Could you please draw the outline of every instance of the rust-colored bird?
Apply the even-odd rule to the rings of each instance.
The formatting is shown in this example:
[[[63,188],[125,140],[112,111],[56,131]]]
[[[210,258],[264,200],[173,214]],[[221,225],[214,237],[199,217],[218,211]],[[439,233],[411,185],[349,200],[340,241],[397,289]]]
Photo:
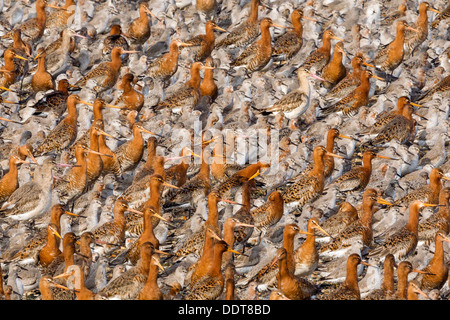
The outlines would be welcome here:
[[[184,41],[190,48],[190,53],[193,57],[194,61],[203,61],[210,56],[215,46],[215,39],[214,30],[218,30],[221,31],[226,32],[226,30],[220,27],[213,21],[210,20],[206,22],[205,29],[205,34],[198,35],[188,40]],[[183,45],[178,45],[183,48]]]
[[[272,56],[273,50],[271,42],[271,36],[269,28],[272,27],[286,28],[287,27],[276,24],[269,18],[263,18],[260,23],[261,35],[260,39],[254,42],[248,47],[235,59],[230,63],[230,67],[245,67],[247,72],[261,71],[270,61]]]

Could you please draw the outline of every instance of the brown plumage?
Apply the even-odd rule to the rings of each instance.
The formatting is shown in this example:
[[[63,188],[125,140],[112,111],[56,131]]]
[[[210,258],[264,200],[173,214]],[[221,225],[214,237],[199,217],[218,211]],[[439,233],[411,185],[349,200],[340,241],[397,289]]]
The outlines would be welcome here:
[[[391,160],[395,159],[378,155],[374,150],[368,150],[363,153],[362,166],[358,166],[353,168],[349,171],[345,173],[333,181],[332,186],[336,187],[338,191],[345,192],[350,191],[363,190],[368,184],[370,180],[372,172],[372,160],[375,158],[379,158]]]
[[[321,72],[322,70],[329,61],[331,56],[330,49],[331,51],[331,39],[335,39],[340,41],[344,41],[343,39],[339,38],[334,35],[333,31],[329,30],[325,30],[322,36],[322,46],[317,49],[310,54],[304,61],[301,66],[302,66],[310,70],[314,69],[317,72]]]
[[[151,21],[147,14],[149,14],[158,20],[159,20],[148,8],[144,2],[139,3],[139,17],[132,21],[129,26],[127,30],[127,34],[132,40],[132,44],[141,45],[145,43],[149,39],[151,35],[151,29],[150,25]]]
[[[302,9],[294,9],[291,14],[291,18],[293,29],[288,31],[281,36],[276,39],[273,46],[273,55],[276,60],[281,60],[286,61],[290,59],[301,49],[303,42],[303,26],[300,19],[304,18]]]
[[[419,200],[416,200],[409,205],[409,216],[408,223],[397,231],[385,239],[384,242],[373,249],[369,251],[368,257],[380,259],[389,253],[393,254],[397,260],[403,260],[413,254],[417,246],[418,240],[418,226],[420,211],[424,206],[436,206],[436,205],[425,203]]]
[[[340,41],[335,44],[333,55],[331,59],[328,63],[322,70],[321,76],[325,79],[324,86],[329,89],[333,87],[338,83],[346,76],[347,72],[346,68],[343,64],[342,59],[345,54],[343,42]]]
[[[159,103],[156,107],[157,111],[164,108],[169,108],[174,111],[180,109],[184,107],[194,107],[200,99],[200,84],[201,80],[200,75],[200,69],[207,69],[212,68],[205,66],[200,62],[195,62],[191,65],[190,74],[190,79],[179,88],[173,92],[167,95],[164,100]]]
[[[396,29],[397,30],[396,37],[393,41],[380,50],[378,52],[373,60],[373,64],[380,69],[388,73],[388,72],[392,73],[402,62],[404,57],[404,51],[405,29],[409,29],[413,31],[418,32],[417,30],[409,27],[405,20],[401,20],[397,22]]]
[[[444,234],[448,234],[450,230],[450,221],[449,217],[450,213],[449,207],[450,193],[450,188],[446,187],[441,189],[439,196],[439,207],[438,211],[430,216],[424,221],[420,222],[418,231],[419,241],[424,241],[429,242],[433,241],[436,233],[441,230]]]
[[[383,278],[383,282],[381,283],[380,288],[372,290],[369,294],[364,297],[364,300],[386,300],[388,296],[393,294],[395,292],[394,277],[394,268],[399,266],[395,262],[395,258],[392,254],[388,254],[385,258],[384,261]]]
[[[444,242],[450,242],[450,238],[447,237],[445,232],[441,231],[437,231],[435,235],[435,245],[434,254],[432,258],[428,263],[421,271],[426,272],[426,273],[419,274],[418,278],[415,279],[420,282],[420,288],[424,290],[431,290],[436,289],[440,290],[444,285],[448,278],[448,273],[449,269],[447,264],[445,260],[444,248],[443,247]]]
[[[76,106],[80,103],[84,103],[78,95],[72,94],[67,99],[67,109],[68,113],[66,117],[49,133],[41,144],[36,148],[35,156],[45,155],[46,154],[54,151],[59,152],[69,147],[75,141],[77,134],[78,129],[77,126],[77,120],[78,114]]]
[[[335,290],[328,294],[327,294],[322,297],[323,300],[361,300],[361,297],[358,282],[357,268],[359,264],[361,264],[369,266],[370,265],[362,261],[360,256],[354,253],[349,256],[347,260],[347,271],[345,280]]]
[[[133,74],[127,72],[122,78],[119,86],[117,87],[124,92],[115,100],[114,105],[119,105],[124,104],[123,108],[130,110],[134,110],[139,112],[143,106],[145,101],[142,93],[137,91],[133,86],[133,82],[135,78]]]
[[[204,77],[200,85],[200,95],[203,96],[210,96],[212,101],[213,101],[217,98],[218,94],[218,88],[214,80],[214,74],[213,69],[205,69],[204,76]],[[214,62],[212,58],[211,57],[207,57],[205,61],[206,66],[214,68]]]
[[[117,24],[115,24],[111,26],[110,33],[105,39],[104,37],[103,44],[102,53],[105,55],[110,55],[111,52],[113,48],[118,47],[125,49],[123,50],[127,50],[129,49],[129,45],[127,40],[124,34],[123,34],[121,26]]]
[[[338,157],[343,157],[328,152],[324,146],[315,146],[313,153],[314,168],[305,175],[303,175],[292,185],[287,188],[283,193],[283,199],[285,203],[297,202],[298,206],[302,206],[310,201],[315,199],[323,193],[325,181],[324,174],[324,156],[327,155]]]
[[[409,206],[410,203],[415,200],[420,200],[427,203],[435,204],[439,204],[439,195],[442,188],[442,179],[449,180],[444,174],[441,168],[433,168],[429,175],[429,184],[421,187],[417,189],[410,192],[404,196],[394,201],[394,205]]]
[[[27,59],[17,54],[12,49],[6,49],[3,56],[4,60],[4,65],[1,69],[0,74],[0,86],[5,88],[9,88],[13,84],[14,84],[20,75],[20,69],[15,65],[14,59],[17,58],[23,60],[27,60]]]
[[[370,78],[383,79],[373,74],[370,70],[363,70],[361,73],[361,82],[357,88],[346,96],[340,100],[335,104],[326,108],[322,113],[325,116],[333,113],[340,114],[348,117],[352,117],[357,114],[360,108],[367,105],[369,101],[370,82]]]
[[[190,51],[193,57],[194,61],[203,61],[210,56],[215,46],[215,39],[214,30],[218,30],[221,31],[226,32],[226,30],[220,27],[213,21],[210,20],[206,22],[205,29],[205,34],[198,35],[192,38],[185,41],[186,44],[190,47]],[[180,46],[183,47],[183,45]]]
[[[292,300],[307,300],[311,299],[311,296],[318,292],[318,287],[310,282],[304,278],[297,277],[289,270],[287,258],[287,251],[284,247],[277,250],[277,255],[276,257],[278,266],[277,281],[277,286],[280,291],[288,298]]]
[[[269,28],[272,27],[276,27],[287,28],[280,25],[274,24],[270,18],[263,18],[260,23],[261,35],[260,39],[254,42],[248,47],[235,59],[230,63],[230,66],[233,67],[245,66],[246,70],[250,72],[258,71],[262,69],[268,64],[271,59],[272,55],[272,51],[271,36]]]
[[[253,42],[258,36],[260,32],[259,26],[258,15],[258,11],[261,0],[251,0],[249,17],[242,23],[230,31],[230,33],[225,37],[217,43],[217,47],[229,46],[232,47],[245,47]]]
[[[47,112],[51,111],[55,112],[59,117],[65,112],[66,108],[66,102],[69,95],[68,89],[70,85],[67,79],[62,79],[58,82],[57,89],[51,92],[47,93],[39,100],[35,103],[32,107],[36,109],[37,112]]]
[[[0,180],[0,207],[4,203],[15,190],[19,187],[18,172],[18,165],[21,163],[29,163],[19,158],[21,157],[17,155],[12,155],[9,160],[9,170]]]

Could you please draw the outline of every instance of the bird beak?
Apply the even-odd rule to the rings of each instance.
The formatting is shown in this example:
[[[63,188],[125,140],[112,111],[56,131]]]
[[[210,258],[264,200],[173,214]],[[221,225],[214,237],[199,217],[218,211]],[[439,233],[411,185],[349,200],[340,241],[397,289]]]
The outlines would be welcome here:
[[[141,51],[133,50],[124,50],[121,52],[126,53],[138,53]]]
[[[423,203],[423,206],[428,207],[434,207],[439,206],[437,204]]]
[[[309,76],[311,76],[313,78],[317,79],[321,81],[328,81],[323,78],[314,74],[310,73]]]
[[[23,124],[20,122],[16,121],[1,117],[0,116],[0,120],[7,121],[7,122],[11,122],[19,124]]]
[[[393,206],[393,204],[384,199],[380,198],[378,198],[377,201],[377,203],[385,205]]]
[[[154,135],[158,135],[144,128],[141,128],[141,132],[142,131],[149,134]]]
[[[75,216],[75,217],[79,217],[79,215],[68,211],[63,212],[68,215]]]
[[[174,185],[170,184],[166,182],[165,182],[161,185],[176,189],[180,189],[180,188]]]
[[[288,27],[284,26],[273,23],[272,26],[280,28],[286,28]]]
[[[159,260],[154,257],[152,257],[154,262],[155,262],[155,263],[159,268],[161,270],[164,272],[165,270],[164,268],[159,261]]]
[[[375,75],[372,75],[372,79],[373,78],[384,81],[384,79]]]
[[[221,201],[226,202],[232,204],[243,206],[245,205],[228,199],[221,198]]]
[[[331,38],[336,40],[343,41],[345,41],[343,39],[335,36],[332,36]]]
[[[89,149],[86,151],[93,154],[95,154],[108,157],[112,157],[114,156],[110,155],[99,152]]]
[[[117,106],[109,104],[106,104],[107,107],[111,108],[122,109],[122,107]]]
[[[344,157],[330,152],[326,152],[326,155],[329,156],[335,157],[338,158],[345,159]]]
[[[304,16],[301,17],[303,18],[310,21],[317,22],[318,20],[308,17]]]
[[[313,227],[319,230],[326,235],[330,237],[332,236],[328,235],[330,234],[326,232],[323,228],[318,225],[316,225]]]
[[[145,8],[145,12],[146,12],[159,21],[161,22],[163,21],[154,14],[147,8]]]
[[[314,235],[314,233],[312,233],[305,231],[299,230],[298,232],[301,234],[310,235]]]
[[[253,228],[257,226],[245,223],[239,222],[235,225],[238,226],[240,226]]]
[[[378,155],[375,157],[379,158],[391,160],[399,160],[397,159],[384,156],[380,156]]]
[[[434,12],[438,14],[441,14],[441,12],[433,8],[429,7],[429,10]]]
[[[424,106],[411,102],[409,103],[413,106],[419,107],[420,108]]]
[[[240,255],[243,254],[239,252],[230,248],[228,248],[227,251]]]
[[[38,164],[38,163],[35,158],[31,152],[32,151],[28,151],[28,158],[29,156],[31,160],[36,164]]]
[[[373,65],[365,62],[361,63],[366,66],[372,67],[373,68],[377,68]]]
[[[93,108],[93,104],[82,100],[80,100],[80,102],[89,106],[92,106]]]
[[[419,33],[420,31],[416,29],[409,26],[406,28],[415,32]]]
[[[420,270],[414,269],[413,268],[412,272],[428,275],[434,275],[436,274]]]
[[[255,174],[251,176],[248,180],[249,181],[255,178],[261,174],[260,170],[258,170]]]
[[[338,137],[352,140],[354,139],[352,138],[351,137],[340,134],[339,133]]]
[[[214,29],[225,32],[229,32],[228,31],[220,27],[216,26],[215,25]]]
[[[27,61],[28,61],[28,59],[16,54],[15,53],[14,57],[20,59]]]
[[[127,208],[127,211],[135,213],[142,215],[145,214],[143,212],[136,210],[135,210],[131,208]]]
[[[3,90],[12,92],[12,90],[8,88],[1,86],[0,85],[0,89]]]
[[[376,268],[376,266],[370,264],[363,261],[361,261],[361,264],[367,266]]]

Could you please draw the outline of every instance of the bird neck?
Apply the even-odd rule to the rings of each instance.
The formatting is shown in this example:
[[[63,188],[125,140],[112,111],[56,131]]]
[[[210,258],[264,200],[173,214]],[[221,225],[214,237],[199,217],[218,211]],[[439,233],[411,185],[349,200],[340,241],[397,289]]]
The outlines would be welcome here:
[[[125,218],[124,211],[122,210],[118,210],[114,212],[114,220],[115,224],[119,226],[120,227],[125,227]]]
[[[81,241],[80,250],[80,252],[87,261],[92,261],[92,252],[90,246],[90,242],[88,241]]]
[[[259,0],[252,0],[251,4],[250,13],[248,20],[247,20],[248,22],[253,24],[257,22],[258,18]]]
[[[294,30],[295,33],[300,37],[302,37],[303,31],[303,27],[301,22],[300,19],[293,19],[292,22]]]
[[[205,226],[212,226],[217,227],[218,221],[218,217],[217,200],[208,201],[208,217],[206,221],[205,222]]]
[[[416,25],[418,28],[419,29],[427,30],[428,28],[428,17],[427,13],[428,11],[424,6],[423,8],[419,8],[419,15],[417,19]]]
[[[234,295],[235,287],[234,280],[232,279],[228,279],[226,282],[226,293],[225,300],[235,300],[235,293]]]
[[[445,262],[444,257],[443,241],[439,238],[435,243],[435,250],[433,258],[430,260],[429,265],[433,265],[437,263],[441,265],[444,265]]]
[[[331,134],[330,133],[327,137],[326,149],[328,152],[333,153],[334,149],[335,139],[335,135]]]
[[[313,160],[313,168],[310,172],[310,175],[317,176],[323,175],[324,169],[324,161],[323,156],[315,156]]]
[[[347,267],[347,272],[346,277],[343,283],[346,287],[351,289],[354,291],[359,293],[358,279],[357,276],[357,265],[353,265],[355,266]]]
[[[16,69],[13,58],[6,57],[6,55],[5,54],[4,65],[4,69],[5,69],[12,72],[16,71]]]
[[[194,68],[191,72],[190,78],[186,84],[188,86],[197,89],[199,88],[201,80],[200,73],[200,69]]]
[[[283,236],[283,247],[286,249],[287,253],[287,260],[292,255],[294,248],[294,240],[295,234],[285,233]]]
[[[152,216],[153,215],[145,213],[147,214],[144,214],[143,228],[143,237],[144,235],[147,239],[149,238],[154,240],[155,238],[152,221]],[[157,249],[158,249],[156,246],[154,247]],[[142,235],[141,238],[143,238]]]
[[[390,292],[394,292],[394,268],[391,266],[384,268],[384,277],[382,285],[382,287],[385,291]]]
[[[404,29],[399,29],[398,31],[397,29],[396,38],[394,40],[393,44],[395,48],[397,48],[401,50],[403,50],[404,38],[405,38],[404,33]]]
[[[406,228],[411,232],[417,234],[418,230],[419,218],[419,209],[414,207],[411,207],[410,209],[408,222]]]
[[[371,172],[372,170],[372,158],[368,155],[363,155],[362,166],[367,170]]]
[[[2,180],[6,178],[9,179],[17,180],[18,174],[18,170],[17,165],[14,158],[13,160],[12,157],[9,162],[9,172],[5,174],[4,178]]]
[[[271,41],[270,26],[264,26],[266,27],[261,27],[261,37],[259,41],[263,47],[266,46],[270,46],[271,48]]]
[[[370,203],[367,203],[363,205],[363,213],[361,219],[361,224],[367,227],[370,227],[370,229],[372,225],[373,211],[373,206],[374,204],[371,200]]]
[[[45,6],[41,6],[37,5],[36,8],[36,19],[38,23],[40,28],[44,28],[46,23],[46,15]]]
[[[224,224],[224,228],[223,233],[224,237],[223,238],[230,248],[234,248],[233,247],[235,241],[234,230],[234,224],[229,222]]]
[[[208,275],[212,276],[217,277],[223,282],[223,276],[221,272],[222,258],[222,256],[224,252],[223,250],[214,250],[214,255],[212,263],[208,271]]]
[[[405,273],[403,272],[398,274],[397,292],[397,296],[401,299],[406,299],[407,297],[407,293],[408,277],[408,273]]]
[[[75,249],[73,244],[68,244],[70,245],[66,245],[63,252],[65,265],[65,271],[66,271],[68,267],[74,264],[75,264],[74,259],[74,257]]]
[[[120,70],[120,69],[122,65],[122,61],[119,52],[114,52],[111,56],[111,60],[110,65],[112,69],[116,71]]]
[[[328,36],[324,36],[326,37],[323,37],[322,45],[320,49],[322,51],[327,52],[329,53],[331,49],[331,38]]]

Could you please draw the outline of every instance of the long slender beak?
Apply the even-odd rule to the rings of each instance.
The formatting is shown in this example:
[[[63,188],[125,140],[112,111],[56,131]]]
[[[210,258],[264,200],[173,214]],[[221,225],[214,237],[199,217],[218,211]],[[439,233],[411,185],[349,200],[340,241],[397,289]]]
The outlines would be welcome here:
[[[41,55],[41,53],[38,53],[33,59],[33,60],[37,60]]]
[[[109,104],[106,104],[107,107],[111,108],[122,109],[122,107]]]
[[[79,217],[81,217],[79,215],[68,211],[63,212],[68,215]]]
[[[50,228],[55,235],[61,239],[63,238],[61,236],[58,232],[58,231],[51,226],[50,227]]]
[[[317,79],[321,81],[328,81],[323,78],[312,73],[310,73],[309,76],[311,76],[313,78]]]
[[[1,86],[0,85],[0,89],[3,90],[12,92],[12,90],[8,88]]]
[[[228,199],[221,198],[220,200],[224,202],[226,202],[232,204],[243,206],[245,205]]]
[[[411,271],[414,272],[427,275],[434,275],[436,274],[425,271],[414,269]]]
[[[71,291],[73,290],[68,288],[68,287],[61,285],[57,283],[52,283],[52,286],[57,287],[55,288],[60,288],[66,290]],[[55,279],[55,277],[52,278]],[[75,289],[74,291],[76,291]]]
[[[373,65],[365,62],[361,63],[366,66],[372,67],[373,68],[377,68]]]
[[[372,75],[373,78],[384,81],[384,79],[375,75]]]
[[[53,279],[58,279],[68,277],[72,275],[72,273],[63,273],[61,274],[60,274],[56,276],[53,277]]]
[[[212,70],[215,68],[213,67],[204,65],[203,64],[202,69]]]
[[[310,21],[317,22],[318,20],[308,17],[304,16],[302,16],[302,18]]]
[[[157,249],[154,249],[154,252],[160,254],[166,255],[170,255],[171,254]]]
[[[339,133],[338,137],[352,140],[354,139],[352,138],[351,137],[340,134]]]
[[[144,128],[141,128],[141,131],[145,132],[152,135],[158,135],[159,137],[159,135],[148,130]]]
[[[127,208],[127,211],[135,213],[142,215],[145,213],[142,212],[131,208]]]
[[[344,157],[330,152],[326,152],[326,155],[329,156],[335,157],[338,158],[345,159]]]
[[[248,180],[249,181],[255,178],[261,174],[261,172],[259,169],[256,173],[251,176]]]
[[[441,14],[441,12],[433,8],[429,7],[429,10],[434,12],[438,14]]]
[[[383,156],[378,155],[375,157],[379,158],[391,160],[397,160],[399,159]]]
[[[336,40],[343,41],[344,41],[344,39],[334,36],[331,37],[331,38]]]
[[[160,270],[165,271],[164,267],[163,267],[159,261],[159,260],[154,257],[153,258],[152,256],[153,260]]]
[[[253,228],[257,226],[249,224],[245,223],[239,222],[235,225],[237,226],[248,227]]]
[[[437,204],[425,203],[423,203],[423,206],[428,207],[434,207],[439,206]]]
[[[38,163],[33,155],[31,151],[28,151],[28,158],[29,156],[31,160],[36,164],[38,164]]]
[[[180,188],[174,185],[170,184],[166,182],[162,182],[164,183],[161,185],[176,189],[180,189]]]
[[[147,8],[145,8],[145,11],[155,18],[156,19],[161,22],[163,21],[154,14]]]
[[[75,33],[77,34],[73,34],[73,36],[85,39],[88,38],[80,34]]]
[[[441,177],[445,180],[450,181],[450,178],[446,177],[447,176],[443,176]]]
[[[421,32],[417,29],[413,28],[409,26],[405,28],[407,28],[408,29],[418,33]]]
[[[314,235],[314,233],[312,233],[305,231],[299,230],[298,232],[301,234],[310,235]]]
[[[92,106],[93,108],[93,104],[82,100],[80,100],[80,102],[89,106]]]
[[[112,157],[114,156],[110,155],[99,152],[98,152],[90,149],[86,151],[93,154],[95,154],[108,157]]]
[[[377,267],[366,262],[362,261],[361,260],[361,264],[365,265],[366,266],[377,268]]]
[[[273,27],[284,28],[286,29],[288,27],[277,24],[273,23],[272,25]]]
[[[386,205],[393,206],[393,203],[391,203],[388,201],[384,199],[380,198],[378,198],[377,201],[377,203]]]
[[[230,248],[228,248],[227,251],[240,255],[243,253],[237,251]]]
[[[20,59],[27,61],[28,61],[28,59],[16,54],[15,53],[14,57]]]
[[[81,165],[66,164],[64,163],[58,163],[57,166],[60,167],[71,167],[69,168],[76,167],[81,167]]]
[[[319,230],[326,235],[330,237],[332,236],[323,229],[323,228],[316,224],[314,227],[315,228]]]
[[[225,32],[229,32],[228,31],[220,27],[216,26],[215,25],[214,29]]]
[[[124,50],[121,52],[126,53],[138,53],[141,51],[133,50]]]
[[[420,108],[424,106],[411,102],[409,103],[413,106],[419,107]]]
[[[16,121],[1,117],[0,116],[0,120],[1,120],[14,123],[19,124],[23,124],[20,122]]]

